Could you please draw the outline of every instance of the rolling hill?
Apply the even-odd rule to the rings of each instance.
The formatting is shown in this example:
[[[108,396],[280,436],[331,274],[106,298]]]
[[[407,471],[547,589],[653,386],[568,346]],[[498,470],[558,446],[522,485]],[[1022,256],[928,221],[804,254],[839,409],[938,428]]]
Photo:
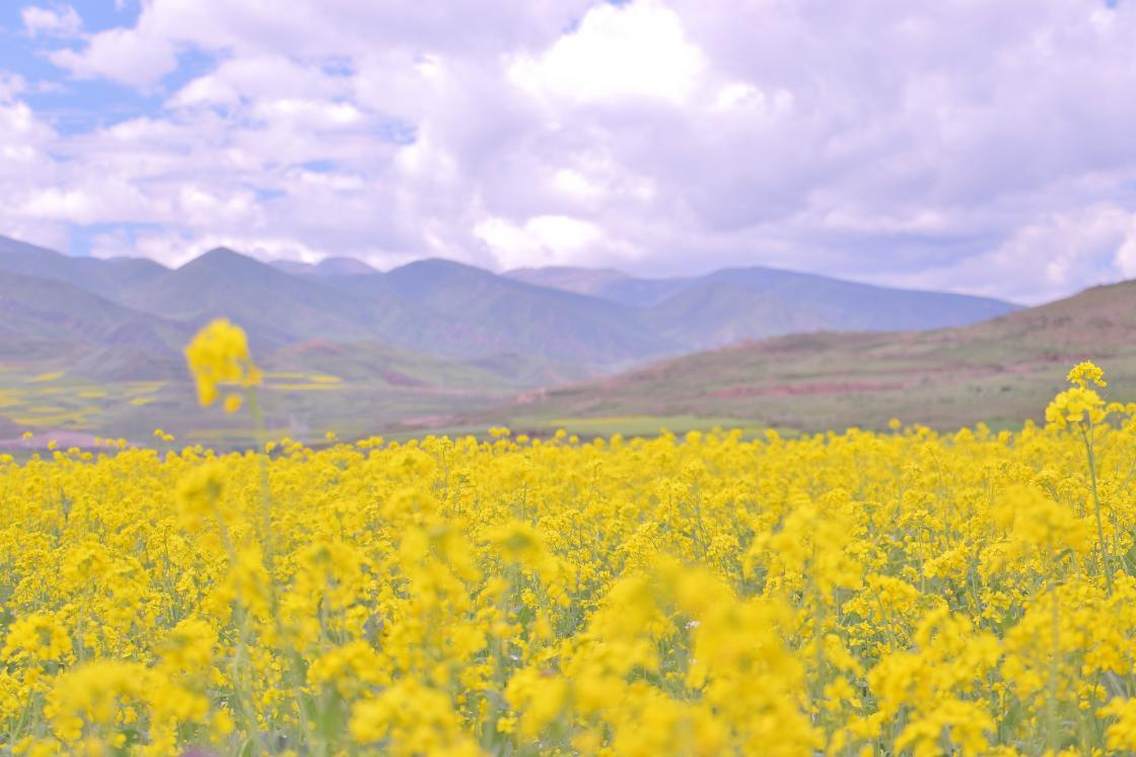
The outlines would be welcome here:
[[[1090,289],[1068,299],[1019,311],[971,326],[920,332],[860,333],[825,332],[784,336],[680,357],[604,379],[522,395],[509,406],[496,408],[478,418],[506,419],[518,428],[537,430],[555,425],[602,420],[615,431],[635,418],[697,417],[814,431],[852,426],[884,427],[892,416],[945,429],[985,421],[996,425],[1041,417],[1049,398],[1064,386],[1064,374],[1075,361],[1092,358],[1109,371],[1117,400],[1136,400],[1136,281]]]

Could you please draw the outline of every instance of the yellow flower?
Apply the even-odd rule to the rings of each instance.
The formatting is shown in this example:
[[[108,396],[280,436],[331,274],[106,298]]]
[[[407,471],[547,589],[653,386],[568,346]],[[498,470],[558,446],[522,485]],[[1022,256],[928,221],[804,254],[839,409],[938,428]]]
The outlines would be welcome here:
[[[216,461],[197,466],[178,481],[176,492],[179,520],[184,527],[190,530],[200,528],[203,520],[216,513],[224,485],[225,467]]]
[[[72,650],[72,643],[66,627],[55,618],[45,613],[34,613],[15,620],[10,627],[3,647],[0,651],[0,658],[12,662],[17,662],[25,659],[33,661],[60,661],[70,658]]]
[[[1086,361],[1080,363],[1072,368],[1067,375],[1067,381],[1083,389],[1088,388],[1088,384],[1093,384],[1100,388],[1106,388],[1107,384],[1104,378],[1103,370],[1092,362]]]
[[[245,332],[225,319],[216,319],[200,330],[187,347],[185,353],[189,369],[196,382],[199,403],[204,407],[213,404],[219,396],[218,387],[225,384],[247,387],[261,383],[262,375],[250,356]],[[231,397],[225,401],[226,412],[235,412],[240,406],[239,398],[233,403]]]
[[[1106,737],[1108,749],[1120,752],[1128,752],[1136,750],[1136,699],[1120,697],[1116,697],[1098,711],[1101,716],[1115,718],[1115,722],[1108,726]]]

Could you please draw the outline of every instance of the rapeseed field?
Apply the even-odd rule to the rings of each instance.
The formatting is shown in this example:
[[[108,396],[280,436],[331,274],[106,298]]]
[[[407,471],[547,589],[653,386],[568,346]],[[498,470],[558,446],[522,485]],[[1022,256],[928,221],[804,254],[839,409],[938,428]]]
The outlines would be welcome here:
[[[433,437],[401,444],[370,439],[313,449],[284,438],[247,452],[220,454],[158,432],[151,450],[113,444],[103,453],[57,450],[45,458],[0,463],[0,750],[24,754],[693,754],[1084,754],[1136,750],[1136,407],[1109,403],[1101,369],[1081,363],[1046,412],[1047,424],[998,434],[980,426],[945,435],[918,426],[784,438],[773,432],[746,442],[738,431],[633,439],[524,438],[496,428],[491,439]],[[216,321],[186,351],[202,402],[256,418],[258,371],[239,328]]]

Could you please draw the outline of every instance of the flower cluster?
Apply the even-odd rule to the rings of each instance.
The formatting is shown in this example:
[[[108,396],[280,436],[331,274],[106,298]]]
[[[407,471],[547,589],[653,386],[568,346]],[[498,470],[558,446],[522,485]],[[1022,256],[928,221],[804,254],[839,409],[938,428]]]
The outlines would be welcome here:
[[[184,351],[188,366],[195,380],[199,403],[203,406],[212,405],[219,397],[220,387],[227,385],[249,387],[262,383],[262,373],[253,362],[250,356],[246,334],[241,328],[222,318],[213,321],[199,331]],[[236,412],[242,406],[242,395],[231,391],[224,399],[225,412]]]
[[[981,426],[945,436],[922,427],[749,439],[730,431],[628,440],[529,439],[498,428],[491,439],[433,437],[402,443],[372,439],[311,449],[286,438],[255,452],[220,454],[195,446],[161,452],[130,447],[92,457],[60,452],[0,466],[0,752],[35,755],[63,753],[524,754],[1085,754],[1136,750],[1136,499],[1132,495],[1136,409],[1102,403],[1077,417],[1068,402],[1044,426],[996,433]],[[191,351],[191,362],[208,382],[247,383],[256,376],[243,341],[222,324]],[[1071,375],[1074,391],[1096,392],[1105,382],[1098,368],[1080,365]]]

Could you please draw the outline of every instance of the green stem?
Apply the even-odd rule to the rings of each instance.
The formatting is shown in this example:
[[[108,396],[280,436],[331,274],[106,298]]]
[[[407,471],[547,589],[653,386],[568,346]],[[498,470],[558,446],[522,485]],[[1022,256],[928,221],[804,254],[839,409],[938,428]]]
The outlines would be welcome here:
[[[1095,517],[1099,546],[1103,568],[1105,574],[1108,596],[1112,596],[1113,590],[1112,561],[1105,541],[1102,516],[1102,505],[1099,493],[1097,477],[1094,447],[1091,436],[1093,429],[1090,419],[1088,429],[1081,425],[1081,432],[1086,451],[1090,475],[1091,491],[1094,503]]]
[[[269,472],[269,459],[264,447],[267,437],[267,430],[256,387],[250,387],[248,391],[249,410],[253,421],[254,439],[259,466],[261,505],[261,540],[265,565],[268,577],[269,604],[278,640],[283,640],[285,635],[279,607],[279,600],[275,582],[275,569],[272,533],[272,508]],[[304,686],[303,659],[299,653],[285,648],[280,650],[281,655],[290,662],[286,674],[291,684],[300,727],[304,737],[314,741],[317,754],[329,754],[330,744],[318,728],[314,728],[307,715],[304,699]]]
[[[1058,663],[1059,647],[1059,613],[1057,587],[1055,579],[1050,581],[1050,592],[1052,601],[1051,618],[1052,647],[1046,695],[1046,728],[1047,750],[1050,754],[1056,753],[1058,737],[1057,708],[1057,681],[1059,669]],[[1053,560],[1055,570],[1055,561]]]

